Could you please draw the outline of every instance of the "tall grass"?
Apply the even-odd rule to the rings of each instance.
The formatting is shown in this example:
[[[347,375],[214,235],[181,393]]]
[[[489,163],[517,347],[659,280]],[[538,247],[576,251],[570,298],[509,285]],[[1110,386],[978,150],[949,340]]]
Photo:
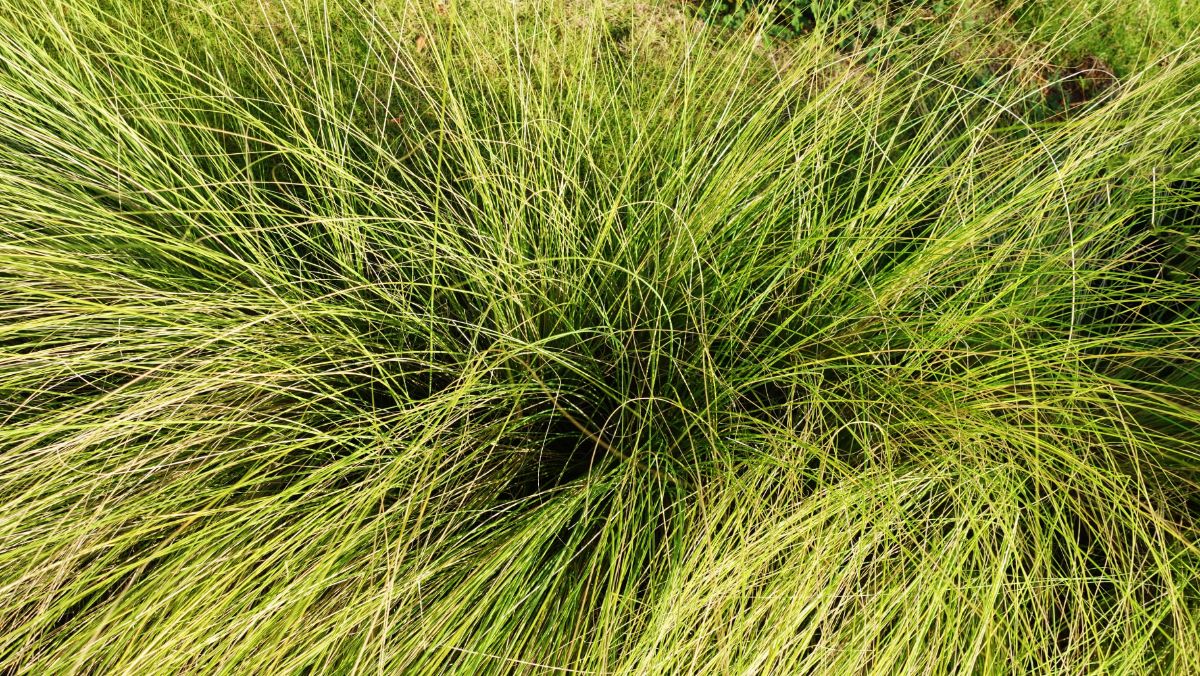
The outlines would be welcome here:
[[[399,5],[7,0],[0,14],[0,669],[16,673],[523,673],[1188,672],[1200,669],[1200,561],[1196,473],[1200,452],[1200,59],[1193,45],[1066,116],[1038,119],[1038,86],[968,47],[987,35],[882,36],[868,58],[834,51],[823,34],[768,48],[749,33],[716,33],[671,10],[568,2]]]

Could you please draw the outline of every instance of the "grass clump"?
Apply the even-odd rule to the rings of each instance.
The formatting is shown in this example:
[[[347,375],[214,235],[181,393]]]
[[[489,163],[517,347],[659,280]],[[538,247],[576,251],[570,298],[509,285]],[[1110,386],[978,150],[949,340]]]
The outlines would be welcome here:
[[[984,81],[954,35],[881,39],[869,61],[837,52],[838,36],[818,32],[773,51],[663,9],[559,3],[362,7],[360,3],[197,3],[5,3],[0,27],[0,487],[0,669],[21,673],[485,673],[1189,672],[1200,668],[1195,467],[1200,446],[1200,252],[1200,59],[1181,50],[1167,66],[1127,79],[1066,117],[1039,120],[1036,89],[1003,68]]]

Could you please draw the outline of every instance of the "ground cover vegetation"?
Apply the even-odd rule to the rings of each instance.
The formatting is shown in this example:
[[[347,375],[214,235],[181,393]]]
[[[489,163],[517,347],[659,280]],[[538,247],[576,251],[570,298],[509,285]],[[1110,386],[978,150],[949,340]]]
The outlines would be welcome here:
[[[419,5],[393,1],[3,0],[0,20],[0,673],[1196,673],[1200,656],[1200,49],[1188,30],[1117,57],[1088,50],[1085,26],[995,5],[895,6],[858,24],[853,12],[799,26],[783,40],[769,11],[724,24],[701,7],[624,2],[460,0]],[[1101,11],[1088,27],[1120,24]]]

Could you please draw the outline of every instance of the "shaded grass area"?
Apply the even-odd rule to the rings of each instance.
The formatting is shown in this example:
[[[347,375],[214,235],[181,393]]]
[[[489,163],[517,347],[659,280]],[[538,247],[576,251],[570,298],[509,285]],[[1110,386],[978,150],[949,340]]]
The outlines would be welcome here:
[[[707,672],[826,673],[893,671],[1187,672],[1198,668],[1196,505],[1200,223],[1200,62],[1191,50],[1059,113],[1005,55],[965,52],[962,33],[925,29],[880,37],[870,54],[840,51],[841,34],[812,33],[783,47],[710,30],[680,12],[625,5],[475,3],[418,8],[401,5],[141,2],[4,4],[0,22],[0,496],[0,665],[17,673]]]

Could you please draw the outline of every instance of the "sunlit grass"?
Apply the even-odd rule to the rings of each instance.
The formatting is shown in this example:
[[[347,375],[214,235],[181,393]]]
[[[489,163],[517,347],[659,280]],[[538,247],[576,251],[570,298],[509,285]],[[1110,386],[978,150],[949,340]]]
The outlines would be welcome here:
[[[758,44],[750,31],[716,34],[679,13],[626,6],[489,3],[363,10],[355,3],[217,5],[96,0],[74,4],[5,2],[0,25],[0,668],[22,673],[533,673],[1182,672],[1200,669],[1195,467],[1200,446],[1200,162],[1200,56],[1186,50],[1067,114],[1045,119],[1036,89],[999,61],[963,58],[961,34],[890,34],[867,56],[836,52],[821,34],[784,46]]]

